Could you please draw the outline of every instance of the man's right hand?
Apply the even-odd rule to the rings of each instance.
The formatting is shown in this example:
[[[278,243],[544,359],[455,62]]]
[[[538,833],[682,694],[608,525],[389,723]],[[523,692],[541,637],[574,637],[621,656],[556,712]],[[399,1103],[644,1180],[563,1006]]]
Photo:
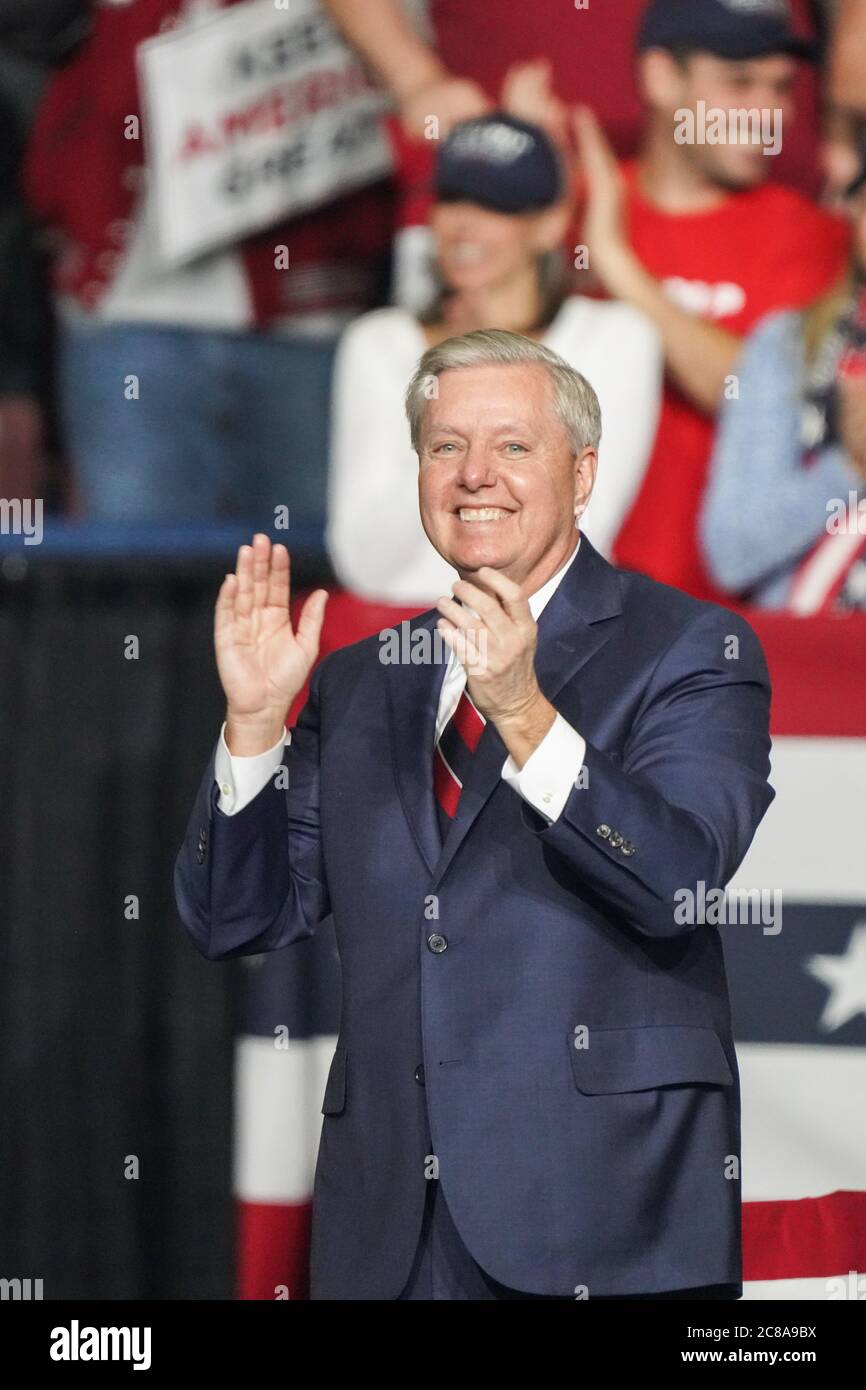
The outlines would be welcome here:
[[[240,546],[235,574],[227,574],[220,590],[215,609],[214,638],[217,666],[227,701],[225,741],[232,755],[255,756],[275,746],[284,730],[287,711],[305,683],[318,654],[320,636],[328,594],[320,588],[307,597],[294,633],[290,616],[290,556],[284,544],[273,545],[265,534],[256,534],[251,545]]]

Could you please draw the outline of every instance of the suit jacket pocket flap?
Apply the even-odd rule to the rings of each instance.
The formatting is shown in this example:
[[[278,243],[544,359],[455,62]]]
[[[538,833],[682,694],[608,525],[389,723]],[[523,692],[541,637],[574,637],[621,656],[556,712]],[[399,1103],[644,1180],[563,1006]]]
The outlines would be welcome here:
[[[575,1084],[585,1094],[600,1094],[630,1092],[670,1085],[704,1083],[719,1085],[732,1085],[734,1077],[720,1038],[714,1029],[702,1026],[661,1025],[607,1029],[589,1028],[584,1038],[573,1033],[568,1036]]]
[[[337,1046],[330,1067],[321,1112],[323,1114],[340,1114],[345,1107],[346,1099],[346,1068],[347,1050],[342,1046]]]

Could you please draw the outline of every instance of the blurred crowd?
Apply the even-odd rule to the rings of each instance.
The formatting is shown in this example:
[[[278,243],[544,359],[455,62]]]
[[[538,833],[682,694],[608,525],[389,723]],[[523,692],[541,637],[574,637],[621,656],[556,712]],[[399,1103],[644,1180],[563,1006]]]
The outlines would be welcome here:
[[[5,0],[0,3],[0,497],[43,497],[54,513],[96,521],[201,522],[236,516],[263,530],[287,515],[288,530],[319,538],[343,587],[365,599],[426,607],[454,578],[423,533],[402,394],[422,351],[452,334],[493,326],[543,340],[589,379],[601,400],[603,430],[597,486],[580,527],[608,558],[700,596],[809,613],[866,608],[866,0],[399,0]],[[221,204],[194,181],[210,160],[223,171]]]

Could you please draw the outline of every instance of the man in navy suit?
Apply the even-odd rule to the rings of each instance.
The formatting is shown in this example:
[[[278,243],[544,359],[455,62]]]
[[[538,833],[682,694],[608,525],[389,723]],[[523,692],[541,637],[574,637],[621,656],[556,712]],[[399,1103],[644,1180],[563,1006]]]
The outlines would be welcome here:
[[[592,387],[551,350],[513,333],[485,331],[447,340],[425,352],[407,393],[423,523],[431,542],[461,575],[452,592],[402,634],[381,634],[330,654],[313,672],[308,701],[290,735],[284,717],[316,661],[326,593],[310,595],[294,632],[289,617],[289,553],[260,534],[242,550],[216,601],[215,648],[228,711],[175,865],[179,912],[196,946],[210,960],[274,950],[306,938],[332,912],[342,964],[343,1002],[338,1042],[328,1078],[313,1198],[312,1291],[313,1299],[730,1298],[741,1296],[739,1083],[719,930],[695,908],[735,873],[769,804],[768,672],[752,629],[732,613],[606,563],[578,530],[594,484],[601,420]]]

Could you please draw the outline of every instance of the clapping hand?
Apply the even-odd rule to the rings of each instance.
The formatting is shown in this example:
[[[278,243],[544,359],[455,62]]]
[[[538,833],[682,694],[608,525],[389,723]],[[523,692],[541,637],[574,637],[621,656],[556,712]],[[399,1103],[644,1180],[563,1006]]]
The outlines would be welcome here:
[[[615,155],[596,116],[588,107],[578,105],[573,114],[573,126],[579,161],[579,169],[583,176],[586,205],[583,227],[583,234],[588,249],[590,267],[609,293],[616,295],[622,293],[621,279],[635,259],[629,243],[625,216],[626,186]]]
[[[552,69],[550,61],[544,58],[512,65],[507,71],[502,86],[502,104],[504,109],[517,118],[541,127],[555,143],[563,147],[567,146],[569,139],[569,116],[567,107],[555,94],[552,83]]]

